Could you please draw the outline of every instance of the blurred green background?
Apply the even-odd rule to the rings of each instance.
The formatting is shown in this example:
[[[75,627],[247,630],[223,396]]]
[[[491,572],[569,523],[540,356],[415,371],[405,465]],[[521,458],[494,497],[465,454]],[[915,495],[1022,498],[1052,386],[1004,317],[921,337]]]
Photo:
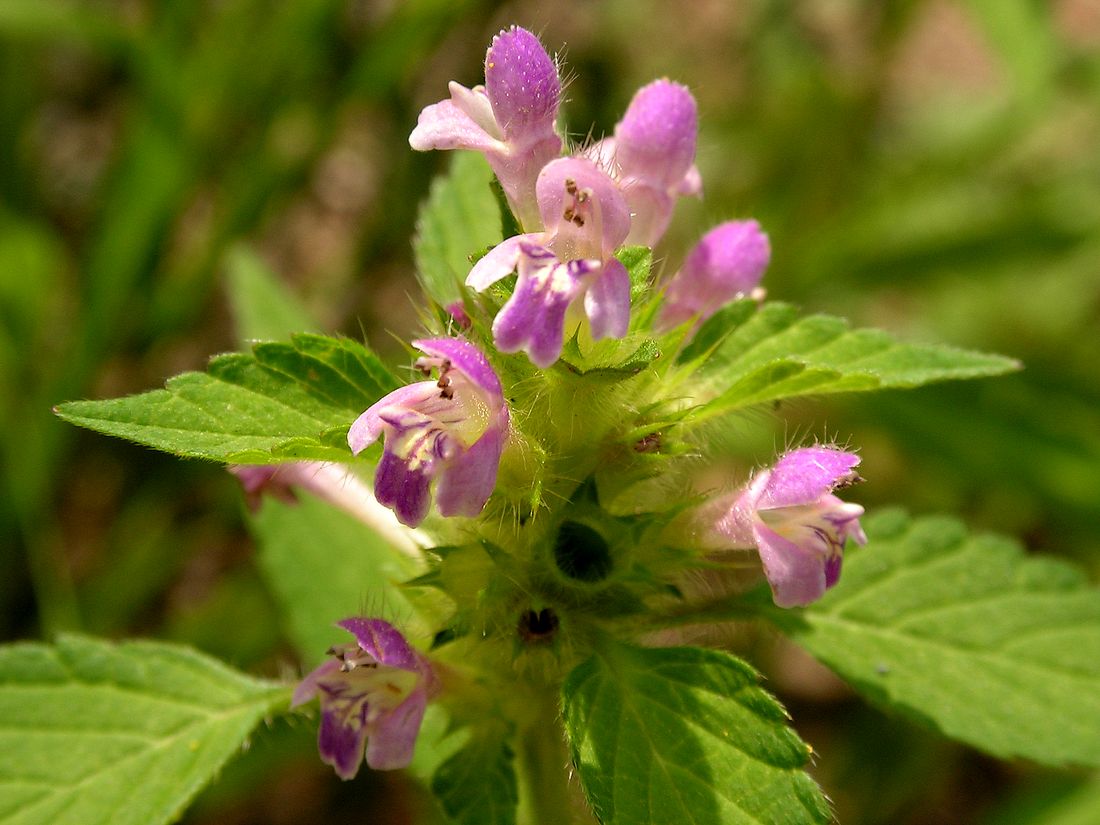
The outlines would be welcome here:
[[[474,85],[491,34],[513,21],[532,29],[563,58],[569,82],[564,122],[575,141],[609,133],[637,86],[664,74],[690,85],[700,105],[704,200],[683,203],[657,258],[672,272],[689,244],[715,221],[757,216],[771,236],[775,257],[765,282],[772,296],[889,329],[907,340],[947,342],[1016,356],[1027,369],[1008,378],[762,411],[737,430],[729,448],[749,467],[791,442],[827,436],[861,447],[867,483],[853,493],[863,504],[902,503],[915,512],[957,511],[975,527],[1013,534],[1037,552],[1061,553],[1100,573],[1100,5],[1093,0],[895,0],[700,0],[684,5],[648,0],[488,3],[475,0],[0,0],[0,463],[0,638],[31,638],[71,629],[110,636],[153,635],[186,641],[255,671],[288,676],[295,668],[268,594],[254,567],[239,494],[225,472],[66,427],[49,414],[59,400],[135,393],[238,345],[225,285],[243,265],[242,244],[257,252],[326,330],[366,336],[385,356],[416,328],[415,288],[409,243],[418,204],[448,157],[412,153],[405,141],[421,107],[443,97],[448,78]],[[763,644],[770,680],[821,757],[815,769],[845,823],[1094,823],[1100,821],[1100,791],[1083,777],[994,762],[867,707],[793,651]],[[194,823],[304,823],[335,815],[403,822],[417,809],[405,779],[374,775],[341,787],[311,753],[312,730],[283,723],[263,735],[189,817]]]

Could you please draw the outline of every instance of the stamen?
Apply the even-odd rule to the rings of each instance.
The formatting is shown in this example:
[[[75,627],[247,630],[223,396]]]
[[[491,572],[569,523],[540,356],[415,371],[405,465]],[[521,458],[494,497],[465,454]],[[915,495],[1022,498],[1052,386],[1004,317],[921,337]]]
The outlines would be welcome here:
[[[579,188],[573,178],[566,178],[564,184],[567,195],[572,198],[572,203],[565,206],[562,216],[564,220],[582,228],[586,222],[581,207],[588,202],[592,194],[591,190]]]

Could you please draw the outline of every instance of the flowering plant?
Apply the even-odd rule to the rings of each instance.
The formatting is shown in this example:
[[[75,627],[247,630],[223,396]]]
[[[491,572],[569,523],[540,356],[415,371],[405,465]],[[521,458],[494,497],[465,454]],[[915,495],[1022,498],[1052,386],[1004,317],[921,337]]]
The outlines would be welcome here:
[[[1100,725],[1095,658],[1080,660],[1100,639],[1096,594],[1061,566],[1030,562],[1003,540],[969,537],[955,522],[886,512],[869,519],[848,497],[863,468],[855,449],[827,440],[788,448],[754,472],[724,470],[715,460],[714,439],[753,407],[812,394],[871,391],[1001,374],[1018,367],[1011,359],[941,346],[915,345],[766,300],[762,284],[772,251],[763,227],[746,217],[721,223],[665,273],[653,261],[679,197],[700,195],[696,103],[686,86],[660,79],[639,90],[610,139],[570,148],[559,133],[559,67],[530,32],[512,27],[495,37],[485,59],[485,86],[450,85],[448,98],[425,109],[409,139],[414,150],[467,149],[425,205],[418,248],[426,331],[408,360],[422,380],[405,383],[360,342],[306,333],[213,359],[207,371],[177,376],[162,390],[121,399],[62,403],[57,413],[67,421],[174,453],[229,464],[253,505],[261,549],[308,673],[297,687],[254,679],[186,649],[150,643],[112,645],[83,638],[21,648],[7,660],[12,681],[63,686],[79,701],[108,709],[115,784],[132,781],[128,760],[145,754],[163,788],[131,821],[168,821],[266,716],[303,712],[319,715],[319,755],[341,776],[406,767],[429,784],[447,821],[478,823],[828,822],[828,799],[806,770],[812,754],[750,664],[728,652],[687,644],[686,628],[738,621],[764,622],[800,644],[872,700],[924,718],[947,734],[993,753],[1057,763],[1100,764],[1097,737],[1067,730]],[[110,704],[110,690],[129,691],[157,709],[144,718]],[[461,225],[438,232],[446,204],[461,192],[470,199]],[[58,811],[92,804],[80,786],[45,803]],[[439,276],[441,254],[470,263],[457,277]]]

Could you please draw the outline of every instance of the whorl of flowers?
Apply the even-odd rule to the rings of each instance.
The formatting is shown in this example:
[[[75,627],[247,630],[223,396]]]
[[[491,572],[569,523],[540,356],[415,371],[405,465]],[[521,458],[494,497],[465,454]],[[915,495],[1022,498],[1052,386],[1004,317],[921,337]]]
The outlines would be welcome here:
[[[314,492],[379,528],[379,504],[394,514],[385,535],[400,534],[413,557],[443,559],[457,628],[509,635],[511,649],[552,645],[572,607],[580,624],[665,597],[693,562],[711,566],[731,550],[756,551],[778,606],[807,605],[837,581],[846,539],[862,542],[861,507],[838,499],[835,491],[855,481],[856,454],[828,445],[794,449],[729,492],[678,501],[661,479],[677,478],[685,490],[696,465],[678,458],[707,449],[692,433],[693,413],[717,394],[707,354],[722,338],[708,321],[732,302],[755,294],[771,257],[768,237],[755,220],[729,220],[707,232],[668,279],[653,282],[624,265],[663,238],[678,197],[702,193],[701,177],[694,163],[698,128],[696,102],[687,87],[663,78],[638,90],[611,137],[565,157],[556,124],[562,89],[556,64],[532,33],[514,26],[494,38],[486,56],[484,86],[449,85],[449,97],[424,109],[409,139],[413,149],[468,149],[486,157],[522,230],[471,262],[461,299],[428,309],[438,320],[429,336],[411,343],[422,353],[411,365],[422,377],[377,400],[351,424],[346,441],[359,461],[374,464],[373,493],[346,468],[314,463],[235,469],[254,503],[263,491],[291,501],[295,488]],[[309,675],[295,693],[295,703],[321,699],[320,752],[341,777],[353,777],[363,759],[374,769],[408,765],[426,703],[438,690],[438,668],[387,621],[354,617],[339,623],[355,640],[329,650],[332,658]]]

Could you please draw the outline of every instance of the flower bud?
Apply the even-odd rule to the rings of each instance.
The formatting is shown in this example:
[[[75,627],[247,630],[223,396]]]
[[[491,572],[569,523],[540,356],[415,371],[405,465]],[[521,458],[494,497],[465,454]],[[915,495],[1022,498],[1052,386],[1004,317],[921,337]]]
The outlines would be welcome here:
[[[710,230],[689,253],[681,269],[669,282],[658,324],[660,329],[669,329],[695,316],[704,321],[732,300],[750,293],[759,283],[770,260],[770,246],[768,238],[755,220],[725,222]]]

